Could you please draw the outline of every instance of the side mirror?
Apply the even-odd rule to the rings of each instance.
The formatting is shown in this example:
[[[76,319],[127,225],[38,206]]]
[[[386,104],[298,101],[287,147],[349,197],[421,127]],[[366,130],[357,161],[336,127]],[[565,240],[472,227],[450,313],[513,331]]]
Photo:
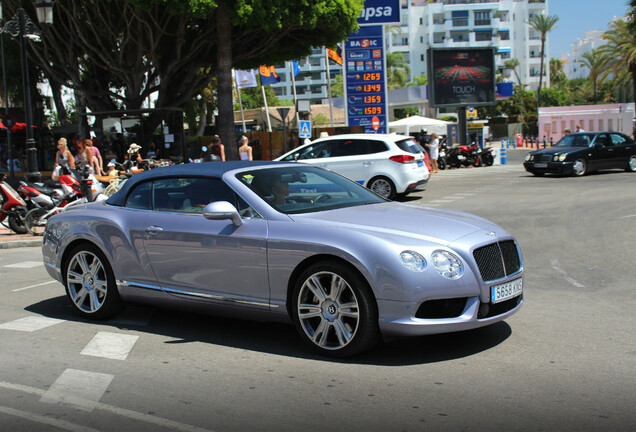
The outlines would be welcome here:
[[[230,203],[226,201],[217,201],[207,204],[203,209],[203,215],[206,219],[213,220],[225,220],[229,219],[233,222],[234,226],[238,227],[242,225],[242,220],[236,208]]]

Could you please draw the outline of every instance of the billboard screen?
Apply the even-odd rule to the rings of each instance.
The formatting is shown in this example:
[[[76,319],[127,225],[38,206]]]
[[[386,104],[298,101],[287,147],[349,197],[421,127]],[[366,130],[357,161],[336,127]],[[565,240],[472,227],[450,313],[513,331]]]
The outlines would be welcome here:
[[[480,106],[496,105],[495,81],[494,48],[428,48],[428,71],[430,95],[429,105],[433,107]]]

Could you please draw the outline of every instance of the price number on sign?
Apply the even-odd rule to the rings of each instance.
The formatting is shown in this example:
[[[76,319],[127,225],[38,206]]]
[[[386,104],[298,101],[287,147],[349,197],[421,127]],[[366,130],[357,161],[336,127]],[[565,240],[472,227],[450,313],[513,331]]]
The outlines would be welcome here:
[[[366,92],[380,92],[381,90],[381,85],[377,84],[368,84],[363,86],[363,91]]]
[[[367,107],[365,108],[364,109],[364,114],[367,115],[371,115],[382,114],[382,107]]]
[[[381,77],[380,73],[367,73],[363,74],[363,80],[366,81],[378,81],[382,78]]]
[[[381,103],[382,101],[382,100],[381,96],[365,96],[363,99],[364,103]]]

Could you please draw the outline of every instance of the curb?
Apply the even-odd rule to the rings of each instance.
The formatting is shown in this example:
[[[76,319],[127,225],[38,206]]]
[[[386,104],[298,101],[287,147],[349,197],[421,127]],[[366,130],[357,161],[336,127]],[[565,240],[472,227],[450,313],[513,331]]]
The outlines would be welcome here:
[[[4,241],[0,241],[0,249],[9,249],[27,247],[38,247],[42,246],[42,239],[35,239],[31,240],[24,240]]]

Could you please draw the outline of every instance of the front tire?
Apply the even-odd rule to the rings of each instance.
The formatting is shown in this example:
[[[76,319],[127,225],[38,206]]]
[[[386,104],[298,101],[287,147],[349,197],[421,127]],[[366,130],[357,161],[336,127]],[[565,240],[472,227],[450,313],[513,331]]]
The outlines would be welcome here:
[[[446,162],[444,158],[439,158],[438,161],[438,168],[441,170],[445,170],[446,168]]]
[[[13,231],[18,234],[26,234],[28,231],[24,221],[27,212],[26,207],[19,207],[15,208],[14,212],[8,216],[8,222],[9,228]]]
[[[300,276],[294,288],[292,310],[293,318],[300,336],[309,347],[321,354],[336,357],[346,357],[361,353],[376,344],[379,338],[378,315],[377,308],[369,286],[362,276],[347,266],[333,261],[325,261],[311,265]]]
[[[35,208],[27,212],[24,218],[24,224],[26,229],[31,235],[36,236],[42,236],[45,230],[46,226],[47,220],[42,220],[42,218],[49,210],[42,208]]]
[[[582,176],[586,175],[587,171],[587,164],[585,160],[581,158],[582,159],[577,159],[574,163],[573,168],[573,172],[574,176]]]
[[[70,254],[63,271],[66,293],[74,308],[84,317],[94,319],[102,319],[114,316],[123,309],[123,303],[117,290],[115,278],[109,263],[103,253],[95,246],[91,244],[82,244],[75,247]]]
[[[376,194],[381,196],[390,200],[394,199],[396,194],[396,190],[394,184],[388,178],[384,177],[376,177],[369,182],[368,188]]]
[[[631,172],[636,172],[636,155],[632,155],[629,160],[628,165],[626,169],[626,171]]]

